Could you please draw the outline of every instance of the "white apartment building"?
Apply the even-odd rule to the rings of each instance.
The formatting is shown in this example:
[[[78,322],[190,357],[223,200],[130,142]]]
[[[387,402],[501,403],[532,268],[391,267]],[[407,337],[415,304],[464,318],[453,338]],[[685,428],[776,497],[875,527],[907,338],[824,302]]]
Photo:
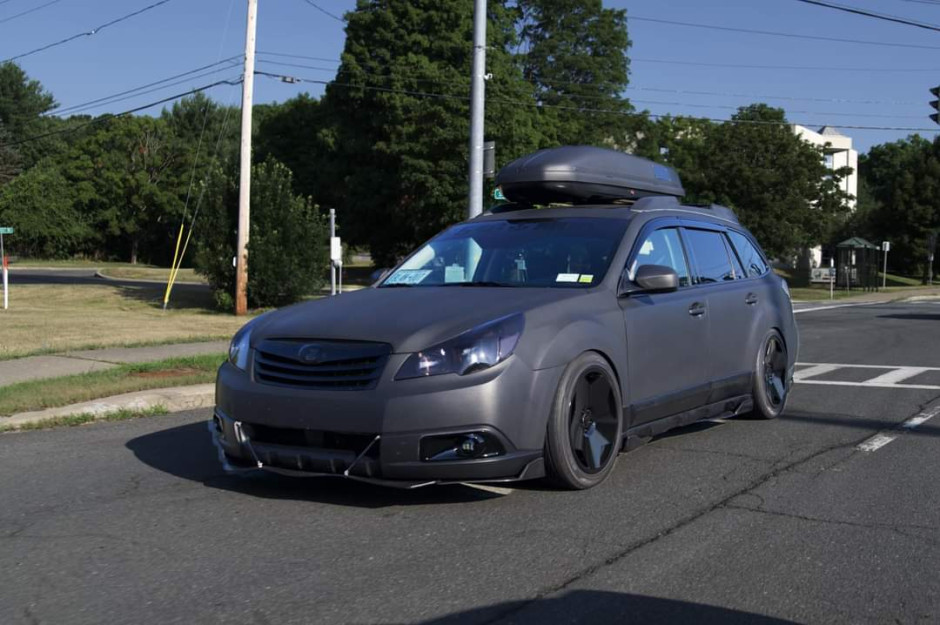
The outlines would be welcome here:
[[[800,125],[793,125],[793,131],[798,136],[809,142],[822,148],[824,152],[827,168],[834,170],[849,166],[853,171],[842,180],[843,190],[853,197],[848,203],[850,210],[855,210],[858,185],[858,152],[852,148],[852,139],[833,128],[825,126],[815,131]],[[814,268],[823,266],[823,256],[821,246],[810,250],[810,266]]]

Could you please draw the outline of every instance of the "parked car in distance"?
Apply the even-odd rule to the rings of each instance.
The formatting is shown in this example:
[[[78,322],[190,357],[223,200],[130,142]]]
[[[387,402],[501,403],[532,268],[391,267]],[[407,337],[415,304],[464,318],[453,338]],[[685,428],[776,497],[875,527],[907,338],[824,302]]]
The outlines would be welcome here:
[[[537,152],[505,167],[497,180],[510,203],[449,228],[426,243],[369,289],[290,306],[255,318],[236,334],[217,381],[217,405],[210,426],[226,467],[305,475],[330,475],[406,487],[449,482],[503,482],[548,476],[561,487],[580,489],[595,486],[610,474],[619,453],[671,428],[706,418],[750,413],[772,419],[785,410],[799,342],[786,282],[772,272],[757,242],[726,207],[681,205],[682,186],[674,170],[627,154],[597,148],[569,147]]]

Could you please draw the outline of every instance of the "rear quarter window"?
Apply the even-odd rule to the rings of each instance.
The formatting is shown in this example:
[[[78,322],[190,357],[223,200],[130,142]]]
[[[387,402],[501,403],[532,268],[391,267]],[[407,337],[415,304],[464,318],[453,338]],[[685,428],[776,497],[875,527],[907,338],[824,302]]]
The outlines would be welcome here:
[[[735,250],[743,265],[748,277],[756,277],[764,274],[769,269],[760,253],[747,237],[740,233],[729,229],[728,234]]]

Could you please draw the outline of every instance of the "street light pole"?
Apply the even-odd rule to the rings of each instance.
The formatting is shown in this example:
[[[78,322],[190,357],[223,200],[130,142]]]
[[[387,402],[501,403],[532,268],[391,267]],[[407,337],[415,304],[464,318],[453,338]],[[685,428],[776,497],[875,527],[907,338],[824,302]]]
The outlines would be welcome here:
[[[251,144],[253,93],[257,15],[257,0],[248,0],[248,6],[243,83],[241,130],[239,207],[236,262],[235,315],[243,315],[247,313],[247,284],[248,278],[247,253],[250,225]]]
[[[468,203],[468,218],[473,218],[481,214],[483,209],[483,160],[485,88],[486,36],[486,0],[474,0],[474,23],[472,69],[470,119],[469,194]]]

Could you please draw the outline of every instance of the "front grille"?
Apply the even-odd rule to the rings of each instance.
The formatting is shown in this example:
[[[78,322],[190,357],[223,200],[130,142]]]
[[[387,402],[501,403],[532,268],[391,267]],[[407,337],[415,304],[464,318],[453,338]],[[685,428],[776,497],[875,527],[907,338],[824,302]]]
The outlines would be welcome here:
[[[377,434],[356,434],[294,428],[283,428],[257,424],[243,423],[244,431],[251,441],[254,454],[264,465],[306,472],[339,474],[349,469],[351,474],[377,478],[380,474],[380,445],[375,441]]]
[[[284,340],[262,340],[256,347],[254,361],[254,375],[258,381],[269,384],[312,389],[339,390],[362,390],[372,388],[376,385],[391,351],[391,346],[382,343],[302,340]]]

